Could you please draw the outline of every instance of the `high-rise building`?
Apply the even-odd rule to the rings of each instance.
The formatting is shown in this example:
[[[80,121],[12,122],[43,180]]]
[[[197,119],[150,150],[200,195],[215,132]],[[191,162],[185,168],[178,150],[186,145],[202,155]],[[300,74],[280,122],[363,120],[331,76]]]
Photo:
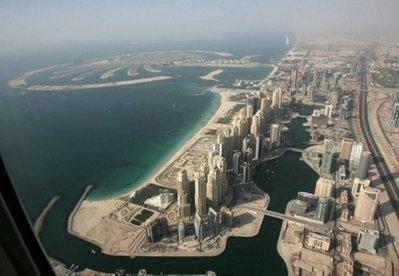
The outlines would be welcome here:
[[[197,172],[195,176],[195,201],[196,213],[200,216],[205,216],[207,208],[206,203],[206,177],[204,173],[202,172]]]
[[[320,177],[316,183],[315,192],[314,194],[319,197],[331,197],[333,193],[335,184],[335,182],[334,180],[321,177]]]
[[[298,85],[298,71],[295,67],[292,71],[290,81],[290,85],[291,95],[293,95],[297,93]]]
[[[251,135],[252,134],[256,137],[260,136],[261,135],[262,125],[262,119],[261,114],[262,113],[258,112],[252,117],[251,131]]]
[[[249,137],[245,137],[243,140],[242,145],[242,152],[245,153],[250,147],[250,141]]]
[[[282,89],[280,88],[278,88],[274,90],[272,96],[272,103],[271,107],[274,109],[280,109],[282,106]]]
[[[210,207],[208,211],[209,231],[210,229],[211,234],[214,236],[218,235],[220,232],[220,217],[219,213],[212,208]]]
[[[195,234],[198,240],[202,240],[204,237],[203,224],[203,220],[201,216],[197,213],[194,216],[194,224]]]
[[[321,172],[323,175],[328,174],[326,175],[331,174],[333,161],[333,156],[334,156],[332,152],[328,151],[327,151],[323,154],[321,168]]]
[[[360,158],[359,164],[357,170],[356,176],[361,179],[366,179],[367,177],[371,162],[372,156],[371,158],[371,153],[367,151],[363,151]]]
[[[216,167],[217,166],[220,172],[220,177],[219,175],[221,190],[221,197],[223,197],[228,191],[228,184],[227,173],[227,169],[228,169],[226,160],[224,157],[220,157],[217,161]]]
[[[355,178],[353,183],[351,192],[355,202],[360,194],[360,192],[362,189],[370,186],[370,181],[369,179],[365,179]]]
[[[391,122],[392,126],[397,127],[399,127],[399,102],[396,102],[393,106],[391,110]]]
[[[333,111],[333,106],[331,105],[327,105],[325,106],[324,115],[330,118],[332,117]]]
[[[178,237],[179,241],[183,240],[185,237],[185,226],[184,222],[180,221],[178,224]]]
[[[360,142],[354,142],[352,145],[351,153],[349,161],[349,169],[351,173],[357,172],[355,171],[357,170],[359,163],[363,148],[363,144]]]
[[[218,168],[219,167],[212,167],[209,171],[207,179],[206,194],[206,196],[208,200],[213,208],[218,209],[220,205],[221,201],[222,192],[222,188],[220,184],[220,172]]]
[[[264,120],[268,118],[271,112],[271,102],[270,98],[263,97],[261,100],[260,108],[262,116]]]
[[[251,179],[251,166],[250,162],[244,162],[243,165],[243,183],[248,183]]]
[[[232,160],[233,166],[233,171],[237,176],[241,171],[241,152],[237,151],[233,154]]]
[[[148,240],[152,243],[154,243],[160,240],[168,234],[168,222],[166,218],[164,217],[160,217],[146,226]]]
[[[276,147],[280,146],[281,142],[281,128],[280,124],[273,124],[271,125],[270,136],[270,142],[272,146],[276,146]]]
[[[317,90],[318,86],[318,68],[314,68],[314,71],[313,80],[312,84],[315,90]]]
[[[254,114],[254,110],[253,105],[247,105],[246,110],[247,111],[246,116],[248,118],[252,118]]]
[[[351,153],[352,146],[353,140],[349,138],[344,138],[341,142],[339,158],[342,160],[347,160],[349,161]]]
[[[188,172],[184,169],[182,169],[182,170],[178,172],[177,177],[177,192],[180,193],[188,193],[189,187],[189,183],[187,173]]]
[[[377,189],[371,187],[361,188],[359,196],[356,203],[354,215],[355,219],[365,223],[371,223],[373,222],[378,203],[378,199],[380,192],[381,191]]]
[[[359,250],[363,250],[371,254],[376,254],[377,250],[377,246],[379,237],[379,232],[374,230],[368,229],[364,229],[358,233],[357,240],[357,246]]]
[[[208,167],[213,167],[215,164],[215,160],[214,162],[216,155],[217,157],[218,153],[216,150],[211,150],[213,151],[208,152]]]
[[[315,89],[313,85],[311,85],[311,86],[307,88],[307,96],[308,100],[312,102],[314,101],[315,93]]]
[[[191,208],[189,200],[189,183],[187,175],[187,171],[183,169],[178,173],[177,178],[177,200],[179,212],[179,218],[185,218],[191,215]]]
[[[306,245],[311,248],[325,252],[329,251],[331,241],[330,237],[326,236],[316,233],[310,232],[306,240]]]
[[[319,199],[316,210],[315,218],[320,221],[325,222],[326,222],[330,219],[331,213],[331,203],[329,199],[330,198],[319,198]]]
[[[262,144],[263,138],[262,136],[258,136],[256,137],[255,138],[255,147],[254,160],[256,160],[260,158],[261,157],[262,149]]]

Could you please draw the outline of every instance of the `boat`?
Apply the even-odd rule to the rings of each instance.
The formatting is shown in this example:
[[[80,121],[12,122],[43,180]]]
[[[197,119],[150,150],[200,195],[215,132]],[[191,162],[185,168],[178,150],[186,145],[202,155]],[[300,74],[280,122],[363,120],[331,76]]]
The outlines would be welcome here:
[[[93,254],[96,254],[96,251],[93,249],[92,249],[89,251]]]

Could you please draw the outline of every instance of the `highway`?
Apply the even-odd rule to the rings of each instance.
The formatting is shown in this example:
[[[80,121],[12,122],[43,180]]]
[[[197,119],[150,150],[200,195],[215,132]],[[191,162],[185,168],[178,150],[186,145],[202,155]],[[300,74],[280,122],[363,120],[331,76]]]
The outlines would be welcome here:
[[[381,179],[387,191],[397,216],[399,211],[399,192],[398,188],[386,163],[376,143],[372,134],[368,120],[368,108],[367,99],[368,95],[367,78],[367,58],[364,54],[360,58],[360,65],[359,76],[360,88],[359,117],[362,131],[369,148],[369,149],[373,156],[374,161],[381,177]]]

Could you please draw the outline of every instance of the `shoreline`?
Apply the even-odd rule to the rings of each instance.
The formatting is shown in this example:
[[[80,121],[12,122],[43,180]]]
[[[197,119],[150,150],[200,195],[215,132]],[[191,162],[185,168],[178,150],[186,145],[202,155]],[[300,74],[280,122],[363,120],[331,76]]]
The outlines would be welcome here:
[[[124,208],[132,208],[136,213],[146,209],[145,207],[129,203],[121,198],[132,195],[136,191],[151,184],[167,187],[167,185],[160,183],[156,178],[176,164],[175,162],[194,147],[199,140],[209,138],[205,131],[225,124],[216,122],[218,118],[224,117],[238,102],[230,99],[230,96],[239,93],[245,93],[246,91],[224,88],[219,88],[214,86],[209,89],[212,93],[219,94],[221,98],[219,107],[205,125],[204,125],[176,151],[165,158],[166,161],[157,168],[155,168],[153,173],[146,178],[139,182],[132,188],[128,192],[117,195],[104,198],[98,200],[87,198],[87,193],[79,200],[69,217],[68,222],[68,232],[73,235],[101,248],[101,253],[116,256],[136,256],[189,257],[209,257],[219,255],[223,253],[227,245],[227,240],[229,236],[242,237],[251,237],[255,236],[259,233],[263,219],[263,214],[255,213],[250,214],[255,219],[251,225],[243,225],[239,224],[232,230],[226,233],[220,242],[220,247],[200,253],[190,247],[176,252],[148,252],[141,250],[146,234],[145,227],[149,222],[154,220],[162,214],[156,211],[149,219],[138,226],[134,226],[123,221],[111,218],[110,215]],[[258,191],[257,193],[247,192],[243,192],[245,197],[238,199],[242,202],[231,209],[236,214],[242,214],[248,212],[242,205],[245,205],[247,197],[255,197],[256,199],[254,204],[262,208],[266,208],[270,200],[267,194],[254,185],[254,190]],[[169,214],[175,210],[173,205],[165,214]]]
[[[220,103],[218,108],[206,124],[205,124],[192,136],[186,140],[178,150],[171,153],[165,157],[164,162],[161,162],[153,171],[150,175],[137,183],[129,190],[131,191],[121,193],[121,194],[108,197],[101,198],[100,200],[116,199],[122,196],[132,195],[136,191],[143,187],[149,183],[152,183],[163,186],[155,179],[160,175],[170,166],[183,154],[195,143],[212,123],[219,117],[229,110],[229,108],[226,104],[227,91],[221,91],[225,88],[218,88],[216,85],[208,89],[210,92],[218,94],[220,97]]]
[[[160,183],[159,178],[179,164],[179,159],[192,150],[200,140],[211,138],[206,132],[225,125],[217,120],[226,116],[236,105],[241,104],[241,100],[232,99],[231,96],[252,91],[232,88],[222,88],[214,86],[207,89],[213,93],[217,93],[220,97],[220,102],[216,111],[209,120],[190,137],[177,151],[173,152],[147,177],[136,184],[126,192],[97,200],[93,199],[81,199],[75,207],[68,220],[68,232],[82,239],[100,247],[102,254],[122,256],[160,256],[164,257],[183,256],[200,257],[221,255],[227,246],[227,241],[229,236],[242,237],[253,237],[259,233],[264,216],[260,213],[249,211],[244,207],[248,204],[254,204],[266,209],[270,200],[270,196],[254,184],[250,192],[241,190],[239,198],[240,203],[232,207],[231,211],[237,214],[253,216],[255,221],[248,225],[241,225],[240,221],[236,226],[224,234],[219,247],[200,253],[190,247],[174,252],[146,252],[142,250],[146,234],[146,225],[163,214],[156,212],[138,226],[134,226],[126,221],[115,218],[115,213],[127,207],[135,214],[147,208],[131,203],[125,196],[131,196],[137,191],[151,184],[162,186],[169,188],[174,188],[174,184]],[[164,214],[168,216],[175,212],[175,204]],[[274,75],[277,67],[264,78],[268,79]],[[247,201],[251,197],[256,200]]]

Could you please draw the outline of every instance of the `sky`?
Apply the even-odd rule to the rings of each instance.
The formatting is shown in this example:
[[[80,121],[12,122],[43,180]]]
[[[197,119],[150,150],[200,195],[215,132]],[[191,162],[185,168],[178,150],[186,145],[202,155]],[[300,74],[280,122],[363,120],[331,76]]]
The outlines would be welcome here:
[[[28,48],[55,47],[105,41],[137,42],[163,40],[177,40],[205,39],[219,37],[231,37],[260,36],[275,32],[322,34],[331,33],[364,33],[399,32],[399,0],[383,0],[377,1],[365,0],[232,0],[107,0],[0,0],[0,51],[15,51]]]

